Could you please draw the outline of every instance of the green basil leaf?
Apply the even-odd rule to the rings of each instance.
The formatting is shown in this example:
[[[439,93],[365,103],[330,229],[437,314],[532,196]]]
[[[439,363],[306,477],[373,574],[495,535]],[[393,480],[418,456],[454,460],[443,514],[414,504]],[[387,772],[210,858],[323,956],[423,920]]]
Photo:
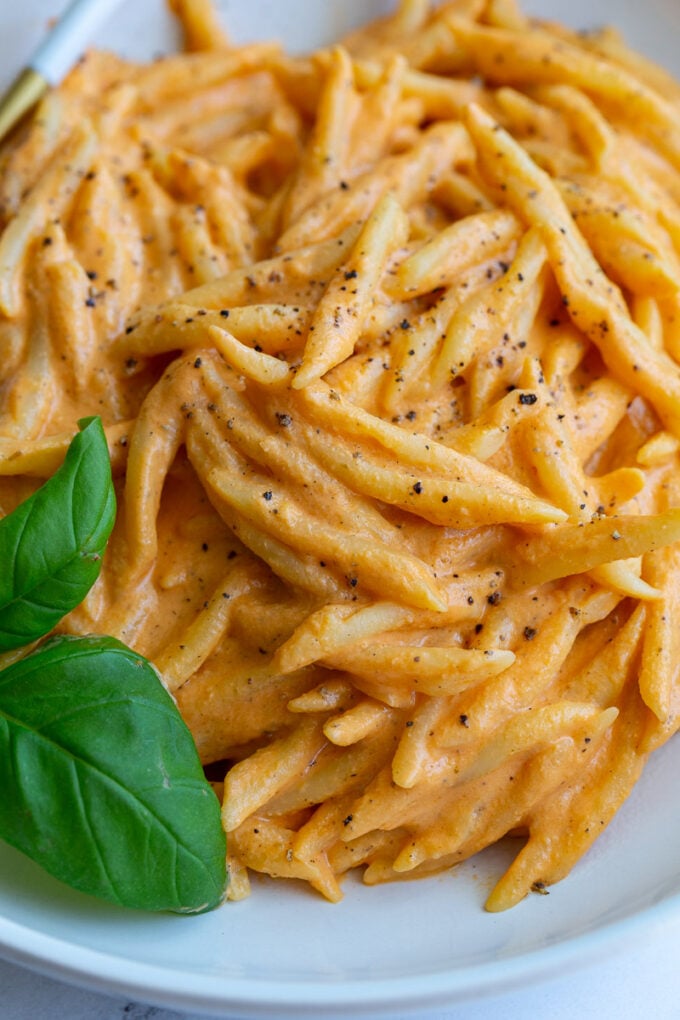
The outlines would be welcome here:
[[[80,421],[81,430],[71,442],[63,464],[37,491],[0,522],[0,653],[32,642],[48,633],[62,618],[82,601],[99,574],[102,556],[115,519],[115,498],[105,435],[99,417]]]
[[[151,664],[112,637],[54,637],[0,673],[0,837],[35,860],[48,872],[76,889],[128,907],[158,911],[197,912],[213,908],[223,900],[226,881],[226,840],[221,823],[219,802],[204,775],[191,734]]]

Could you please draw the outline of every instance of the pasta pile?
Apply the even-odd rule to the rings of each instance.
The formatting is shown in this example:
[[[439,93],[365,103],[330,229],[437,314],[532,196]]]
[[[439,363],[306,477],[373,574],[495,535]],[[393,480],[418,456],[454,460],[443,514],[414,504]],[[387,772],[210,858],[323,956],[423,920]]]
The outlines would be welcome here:
[[[564,877],[615,815],[653,752],[676,732],[680,714],[680,85],[626,47],[612,29],[585,34],[527,19],[511,0],[402,0],[390,15],[313,55],[291,58],[274,43],[233,46],[203,0],[175,0],[188,51],[142,66],[92,51],[2,150],[0,181],[0,344],[3,352],[0,427],[0,511],[7,513],[57,467],[81,416],[103,416],[121,507],[99,582],[61,629],[113,634],[153,660],[176,700],[224,804],[232,899],[248,895],[250,871],[304,880],[330,900],[340,899],[342,875],[360,866],[368,884],[428,875],[458,863],[509,834],[522,837],[516,858],[489,896],[487,909],[502,910]]]

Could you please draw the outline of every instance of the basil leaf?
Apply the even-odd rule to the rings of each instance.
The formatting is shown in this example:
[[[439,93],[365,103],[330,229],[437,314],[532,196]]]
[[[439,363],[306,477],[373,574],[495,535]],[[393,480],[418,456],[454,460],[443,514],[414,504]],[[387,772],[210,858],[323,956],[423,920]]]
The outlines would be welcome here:
[[[0,522],[0,653],[32,642],[48,633],[62,618],[82,601],[99,574],[102,555],[115,519],[115,501],[107,445],[100,418],[91,418],[80,421],[81,432],[71,442],[63,464],[47,482]]]
[[[0,837],[35,860],[51,874],[79,890],[128,907],[157,911],[198,912],[217,906],[223,898],[226,881],[226,841],[221,824],[219,802],[204,776],[193,740],[174,703],[149,662],[113,638],[59,636],[0,672]]]

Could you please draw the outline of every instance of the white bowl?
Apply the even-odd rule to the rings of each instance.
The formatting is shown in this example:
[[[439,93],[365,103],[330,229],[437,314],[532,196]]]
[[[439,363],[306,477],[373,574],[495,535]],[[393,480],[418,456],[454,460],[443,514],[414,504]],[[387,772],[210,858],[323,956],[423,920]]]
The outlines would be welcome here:
[[[512,850],[500,845],[450,873],[418,882],[367,888],[352,878],[346,882],[346,899],[333,906],[296,885],[255,880],[251,899],[199,917],[149,916],[117,909],[69,891],[13,850],[0,844],[0,955],[49,974],[92,987],[164,1005],[241,1016],[341,1016],[430,1007],[503,990],[592,960],[649,930],[654,922],[680,909],[680,813],[674,783],[680,769],[680,744],[676,740],[653,759],[637,790],[588,856],[547,896],[532,896],[509,913],[493,916],[482,911],[485,897]],[[324,42],[387,4],[365,0],[222,0],[232,34],[238,40],[279,37],[297,50]],[[609,20],[618,24],[631,42],[679,74],[680,5],[677,0],[599,0],[529,0],[527,10],[583,27]],[[174,46],[174,33],[160,0],[129,1],[100,33],[98,42],[135,57],[149,56]],[[0,12],[0,69],[5,82],[39,38],[47,18],[64,6],[56,0],[23,0],[19,9],[4,3]]]

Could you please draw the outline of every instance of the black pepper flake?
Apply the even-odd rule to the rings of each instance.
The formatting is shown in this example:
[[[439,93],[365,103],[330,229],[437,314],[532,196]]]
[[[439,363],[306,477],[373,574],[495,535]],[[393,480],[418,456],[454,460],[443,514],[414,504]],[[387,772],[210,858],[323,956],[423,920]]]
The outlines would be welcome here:
[[[500,592],[495,591],[487,596],[487,600],[488,604],[493,606],[498,605],[501,600],[502,596]]]
[[[532,405],[536,403],[538,398],[536,394],[532,393],[520,393],[519,398],[519,403],[523,405]]]
[[[467,714],[462,713],[464,714],[460,714],[459,719],[460,724],[465,727],[469,727],[469,719],[467,715]]]
[[[401,322],[399,327],[403,330],[407,330],[411,328],[411,324],[408,319],[404,318]]]
[[[202,360],[201,357],[196,357],[193,364],[195,368],[200,368],[202,364]]]
[[[276,417],[278,422],[281,427],[289,427],[292,423],[292,417],[287,413],[280,412],[276,412]]]
[[[344,275],[345,280],[349,280],[357,278],[358,274],[357,270],[353,269],[345,272]]]
[[[549,891],[546,887],[546,883],[541,880],[537,880],[532,883],[531,888],[532,891],[541,895],[549,895]]]
[[[273,494],[271,490],[268,490],[264,492],[263,491],[262,495],[266,502],[267,501],[271,501],[273,497]]]
[[[419,481],[415,483],[414,482],[413,489],[414,493],[418,495],[422,493],[423,489],[423,484]]]
[[[537,630],[529,626],[526,626],[523,631],[523,635],[526,641],[530,641],[534,639],[537,634]]]
[[[484,625],[481,623],[477,623],[475,626],[474,630],[475,634],[480,634],[483,629]]]
[[[91,296],[89,296],[85,301],[85,305],[90,308],[92,308],[96,307],[96,303],[95,299]]]
[[[230,311],[227,309],[221,309],[219,313],[221,317],[225,318],[229,318]]]
[[[350,824],[353,819],[353,815],[352,814],[348,814],[343,820],[343,825],[347,826],[348,825]]]

